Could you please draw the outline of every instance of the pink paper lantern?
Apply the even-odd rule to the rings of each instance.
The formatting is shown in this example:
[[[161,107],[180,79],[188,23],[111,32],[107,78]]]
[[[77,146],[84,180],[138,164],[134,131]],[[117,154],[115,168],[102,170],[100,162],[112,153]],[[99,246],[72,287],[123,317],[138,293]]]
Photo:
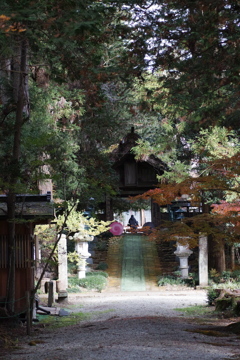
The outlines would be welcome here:
[[[116,221],[110,224],[110,232],[114,235],[121,235],[123,232],[123,225],[120,223]]]

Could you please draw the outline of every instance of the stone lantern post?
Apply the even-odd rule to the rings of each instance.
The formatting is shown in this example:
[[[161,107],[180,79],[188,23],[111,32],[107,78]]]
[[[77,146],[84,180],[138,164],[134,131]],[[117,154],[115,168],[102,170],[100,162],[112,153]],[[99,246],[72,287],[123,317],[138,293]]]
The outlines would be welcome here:
[[[94,236],[86,234],[83,229],[82,231],[75,233],[72,239],[75,241],[75,249],[79,257],[78,268],[78,277],[79,279],[87,277],[86,276],[86,261],[90,256],[91,255],[88,251],[88,243],[94,239]]]
[[[181,273],[181,277],[184,279],[188,278],[189,273],[188,268],[189,268],[188,263],[188,258],[193,252],[189,249],[188,245],[182,245],[179,243],[177,243],[177,250],[173,253],[179,258],[180,262],[180,266],[179,266]]]

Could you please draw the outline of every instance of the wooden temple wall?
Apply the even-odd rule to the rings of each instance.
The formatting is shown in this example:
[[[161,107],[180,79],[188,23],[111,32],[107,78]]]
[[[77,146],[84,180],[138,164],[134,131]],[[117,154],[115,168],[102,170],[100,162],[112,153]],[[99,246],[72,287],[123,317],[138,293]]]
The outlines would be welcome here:
[[[16,301],[15,306],[15,310],[17,313],[24,312],[26,308],[26,291],[30,291],[33,290],[34,286],[33,247],[33,242],[29,227],[22,225],[17,225],[16,246],[16,252],[15,293],[15,297]],[[4,229],[6,230],[6,226],[1,221],[0,236],[0,298],[3,300],[6,296],[8,276],[8,237]]]

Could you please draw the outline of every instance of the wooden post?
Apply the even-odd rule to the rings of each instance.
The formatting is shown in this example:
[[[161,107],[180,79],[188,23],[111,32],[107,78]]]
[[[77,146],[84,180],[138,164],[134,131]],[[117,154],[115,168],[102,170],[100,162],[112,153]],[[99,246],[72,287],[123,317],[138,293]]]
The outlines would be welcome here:
[[[31,335],[31,314],[30,297],[30,293],[28,290],[26,293],[26,308],[27,306],[26,313],[27,329],[27,335]]]
[[[53,291],[53,282],[51,281],[49,282],[48,291],[48,307],[52,307],[53,300],[54,296]]]

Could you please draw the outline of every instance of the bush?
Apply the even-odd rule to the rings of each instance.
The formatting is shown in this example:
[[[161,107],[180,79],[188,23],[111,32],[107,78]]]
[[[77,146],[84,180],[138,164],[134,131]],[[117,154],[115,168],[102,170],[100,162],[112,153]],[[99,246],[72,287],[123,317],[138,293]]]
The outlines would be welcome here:
[[[106,240],[101,240],[97,241],[94,249],[98,251],[107,251],[108,249],[108,241]]]
[[[77,276],[73,276],[75,277],[69,277],[68,280],[68,286],[70,287],[79,286],[79,280]]]
[[[67,291],[70,293],[76,293],[81,292],[80,286],[79,285],[79,281],[78,277],[74,276],[75,277],[69,277],[68,280],[68,286]]]
[[[108,274],[104,272],[93,272],[95,271],[86,273],[86,277],[82,279],[80,279],[77,277],[70,277],[68,280],[68,287],[67,292],[72,293],[81,292],[81,288],[85,288],[90,290],[94,290],[101,291],[106,287]]]
[[[209,306],[213,305],[215,299],[219,296],[219,292],[215,289],[211,287],[211,288],[208,289],[207,295],[207,299],[208,305],[211,305]]]
[[[170,275],[168,275],[160,276],[158,279],[158,286],[175,285],[184,285],[192,287],[194,287],[197,285],[198,281],[198,275],[195,273],[190,273],[188,278],[185,279],[181,278],[181,272],[177,271]]]
[[[239,270],[235,270],[232,272],[232,276],[234,280],[240,282],[240,270],[238,269]]]
[[[222,287],[222,284],[227,284],[223,287],[226,288],[226,286],[234,287],[238,286],[240,281],[240,270],[236,270],[232,272],[230,271],[223,271],[221,274],[216,271],[215,269],[211,269],[209,273],[209,283],[213,286],[217,284]]]
[[[100,275],[105,277],[108,278],[108,273],[103,271],[91,271],[89,272],[88,273],[87,271],[86,276],[91,276]]]
[[[68,273],[73,274],[77,274],[77,264],[75,263],[68,262]]]
[[[219,283],[220,281],[220,274],[216,271],[218,270],[212,269],[211,269],[209,273],[209,280],[214,283]]]
[[[184,280],[179,277],[177,277],[173,275],[167,275],[159,277],[158,282],[158,286],[175,285],[184,285]]]
[[[232,272],[230,271],[223,271],[221,275],[221,279],[226,282],[226,281],[230,281],[230,280],[232,276]]]
[[[198,275],[197,273],[189,273],[189,277],[186,279],[184,279],[185,284],[191,287],[195,287],[194,288],[199,284],[199,280]]]
[[[91,290],[96,290],[100,292],[106,287],[107,283],[107,278],[104,276],[100,275],[96,274],[98,275],[92,275],[85,277],[87,278],[79,279],[79,286]]]
[[[98,270],[106,270],[108,267],[107,263],[103,262],[100,262],[96,268]]]

